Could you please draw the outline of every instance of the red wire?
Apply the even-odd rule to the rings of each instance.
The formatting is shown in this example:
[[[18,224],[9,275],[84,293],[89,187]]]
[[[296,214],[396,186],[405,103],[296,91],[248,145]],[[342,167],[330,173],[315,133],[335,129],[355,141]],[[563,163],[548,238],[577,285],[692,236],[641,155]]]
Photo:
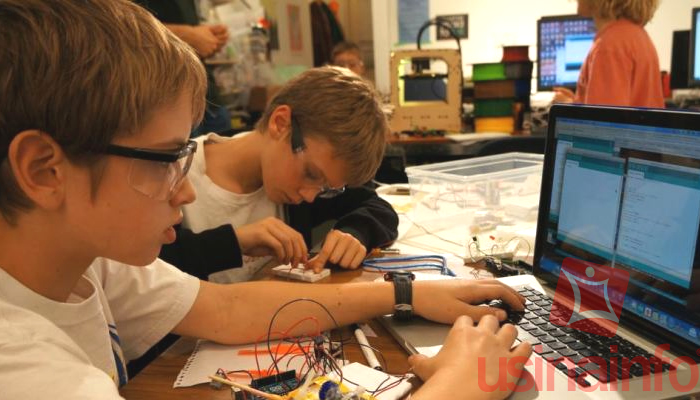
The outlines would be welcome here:
[[[282,344],[285,339],[290,339],[289,333],[303,323],[307,321],[313,321],[316,328],[315,331],[316,336],[320,336],[320,324],[317,318],[313,317],[305,317],[291,325],[289,328],[284,331],[275,331],[270,334],[269,340],[279,340],[276,347],[271,354],[269,354],[273,361],[268,371],[269,376],[275,364],[290,353],[293,346],[288,349],[286,353],[276,358],[279,354],[279,350]],[[266,334],[263,334],[256,339],[254,346],[254,351],[256,359],[256,368],[261,371],[258,355],[258,343],[265,338]],[[303,352],[303,348],[300,344],[301,339],[309,336],[303,336],[292,343],[297,345]],[[279,338],[275,339],[273,338],[279,334]]]

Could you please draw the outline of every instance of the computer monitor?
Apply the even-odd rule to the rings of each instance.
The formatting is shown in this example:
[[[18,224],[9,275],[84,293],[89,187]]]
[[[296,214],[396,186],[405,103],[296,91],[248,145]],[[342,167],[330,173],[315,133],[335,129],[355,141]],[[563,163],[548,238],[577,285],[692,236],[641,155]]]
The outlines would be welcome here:
[[[693,8],[692,13],[692,22],[690,38],[689,73],[689,86],[696,87],[700,86],[700,50],[698,50],[698,46],[700,46],[700,25],[700,18],[698,18],[700,13],[700,8]]]
[[[673,31],[670,78],[670,89],[684,89],[689,87],[688,83],[689,77],[689,68],[690,30]]]
[[[666,110],[643,110],[623,108],[555,105],[551,108],[540,203],[535,259],[537,277],[556,285],[562,270],[573,263],[593,263],[611,270],[611,283],[615,274],[628,273],[628,283],[624,291],[608,286],[590,286],[588,290],[608,290],[605,300],[622,307],[621,323],[636,324],[648,332],[694,353],[700,345],[700,181],[700,116],[696,113]]]
[[[538,91],[552,90],[553,87],[566,87],[575,89],[581,68],[595,37],[595,26],[593,20],[575,15],[566,15],[564,16],[549,16],[541,18],[538,22]]]

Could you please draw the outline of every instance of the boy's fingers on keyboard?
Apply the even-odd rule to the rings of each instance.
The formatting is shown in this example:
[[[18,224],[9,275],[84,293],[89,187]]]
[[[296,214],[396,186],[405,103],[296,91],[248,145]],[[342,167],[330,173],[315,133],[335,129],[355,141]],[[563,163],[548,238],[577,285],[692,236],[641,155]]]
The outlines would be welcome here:
[[[496,335],[499,341],[509,348],[510,348],[513,344],[518,335],[518,332],[514,325],[510,324],[505,324],[499,330]]]
[[[511,350],[511,354],[516,357],[523,357],[526,361],[527,357],[528,359],[532,353],[532,345],[528,342],[524,341],[526,342],[522,342],[516,346]],[[515,365],[519,368],[522,369],[522,366],[519,366]]]
[[[498,287],[499,294],[498,297],[508,304],[512,310],[519,311],[524,311],[525,298],[516,291],[516,290],[500,281],[496,281],[490,285],[493,286]]]
[[[484,285],[499,286],[505,289],[509,292],[514,294],[516,298],[518,298],[522,304],[524,304],[526,300],[524,296],[523,296],[514,289],[501,281],[493,279],[490,279],[486,280],[480,280],[479,283]]]
[[[495,316],[497,320],[501,321],[506,319],[507,313],[503,310],[498,308],[485,306],[478,306],[468,305],[468,315],[475,321],[480,321],[483,316],[490,315]]]
[[[486,314],[481,317],[478,324],[478,328],[489,333],[494,333],[494,334],[498,331],[499,327],[499,319],[495,318],[492,314]]]
[[[524,308],[524,303],[520,299],[519,294],[509,287],[501,284],[483,284],[479,281],[480,284],[472,288],[471,293],[472,297],[470,303],[475,304],[483,303],[489,300],[497,299],[501,299],[509,305],[513,310],[522,311]]]
[[[495,280],[494,283],[501,286],[506,289],[507,289],[507,292],[513,295],[512,297],[516,299],[523,306],[526,300],[524,296],[519,293],[512,287],[507,285],[501,281],[500,281]]]

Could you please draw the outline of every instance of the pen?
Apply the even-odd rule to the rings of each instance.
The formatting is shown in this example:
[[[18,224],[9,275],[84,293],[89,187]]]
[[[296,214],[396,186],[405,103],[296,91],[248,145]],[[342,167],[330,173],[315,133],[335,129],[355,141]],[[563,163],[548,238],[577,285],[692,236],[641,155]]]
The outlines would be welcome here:
[[[376,370],[383,371],[383,369],[375,355],[364,333],[361,329],[358,324],[353,324],[351,327],[357,340],[360,345],[361,350],[367,362],[370,367]]]
[[[400,250],[395,248],[375,248],[370,252],[369,256],[377,257],[387,255],[395,255],[400,254]]]

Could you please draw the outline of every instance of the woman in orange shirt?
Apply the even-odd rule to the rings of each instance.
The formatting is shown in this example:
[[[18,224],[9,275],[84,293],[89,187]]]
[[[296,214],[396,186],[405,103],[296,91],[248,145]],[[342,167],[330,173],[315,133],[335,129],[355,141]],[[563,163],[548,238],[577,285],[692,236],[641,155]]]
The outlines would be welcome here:
[[[582,67],[575,94],[566,88],[556,88],[555,102],[571,102],[588,104],[663,108],[664,104],[658,55],[652,42],[644,27],[651,19],[659,4],[659,0],[578,0],[578,15],[593,18],[597,31],[594,42]]]

